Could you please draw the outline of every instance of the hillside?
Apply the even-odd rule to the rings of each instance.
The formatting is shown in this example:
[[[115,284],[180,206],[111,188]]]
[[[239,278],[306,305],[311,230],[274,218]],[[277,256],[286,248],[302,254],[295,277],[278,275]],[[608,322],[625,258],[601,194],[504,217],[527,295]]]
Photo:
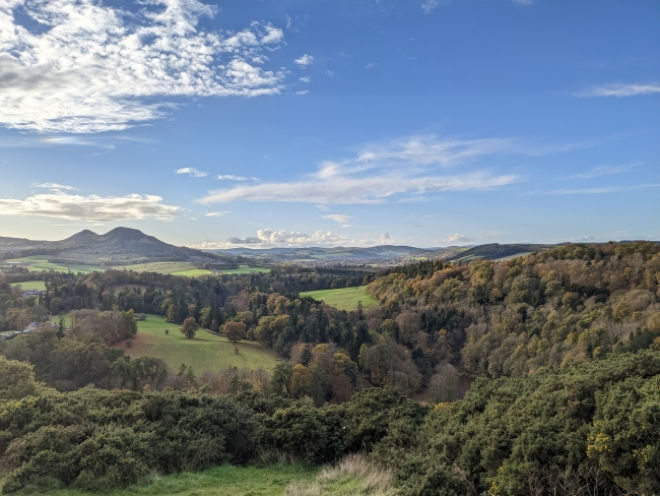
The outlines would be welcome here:
[[[419,248],[407,246],[383,245],[365,248],[359,247],[340,247],[322,248],[318,247],[257,249],[249,248],[237,248],[208,251],[217,254],[239,256],[261,262],[280,263],[292,263],[303,266],[314,267],[331,267],[345,265],[362,265],[382,268],[428,260],[436,260],[440,259],[451,260],[481,258],[496,259],[512,255],[545,250],[554,245],[522,245],[516,244],[506,245],[490,244],[473,247],[464,247],[454,246],[439,248]]]
[[[101,235],[88,230],[84,230],[68,238],[58,241],[34,241],[12,238],[0,238],[0,255],[4,260],[40,256],[45,256],[51,263],[71,263],[108,266],[133,264],[155,261],[181,261],[205,263],[233,260],[233,257],[224,257],[185,247],[179,247],[166,243],[135,229],[120,227]]]

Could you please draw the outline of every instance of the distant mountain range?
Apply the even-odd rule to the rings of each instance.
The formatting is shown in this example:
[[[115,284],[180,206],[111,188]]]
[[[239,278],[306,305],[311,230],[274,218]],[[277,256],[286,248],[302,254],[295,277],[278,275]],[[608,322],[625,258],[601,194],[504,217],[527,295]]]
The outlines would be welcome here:
[[[420,248],[405,246],[382,245],[367,248],[351,247],[316,248],[277,248],[263,249],[237,248],[217,250],[210,250],[211,253],[238,256],[263,262],[281,263],[285,262],[309,266],[366,265],[371,265],[377,267],[396,265],[418,261],[439,259],[452,260],[481,258],[498,259],[547,249],[556,245],[526,244],[488,244],[476,246],[460,247],[455,246],[442,248]]]
[[[175,261],[212,262],[233,257],[224,257],[185,247],[179,247],[165,243],[152,236],[147,235],[138,230],[134,229],[119,227],[103,235],[97,234],[89,230],[84,230],[66,239],[59,241],[38,241],[16,238],[0,237],[0,258],[7,259],[39,255],[47,255],[59,260],[81,263],[118,265],[151,261]]]
[[[38,241],[19,238],[0,237],[0,259],[12,259],[40,255],[62,262],[114,266],[157,261],[185,261],[204,266],[241,263],[276,264],[286,263],[310,267],[321,267],[362,266],[375,269],[426,260],[444,259],[449,261],[468,260],[479,258],[497,260],[545,250],[558,245],[542,244],[488,244],[475,246],[434,248],[419,248],[407,246],[383,245],[365,248],[361,247],[341,247],[271,248],[267,249],[237,248],[214,250],[199,250],[171,245],[134,229],[119,227],[101,236],[87,229],[61,241]]]

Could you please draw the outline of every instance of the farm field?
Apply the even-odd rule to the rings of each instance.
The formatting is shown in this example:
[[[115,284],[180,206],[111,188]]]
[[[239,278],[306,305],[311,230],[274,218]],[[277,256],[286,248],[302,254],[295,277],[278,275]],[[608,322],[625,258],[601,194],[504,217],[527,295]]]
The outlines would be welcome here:
[[[218,273],[223,274],[234,274],[239,275],[243,274],[260,273],[270,273],[271,268],[259,267],[252,267],[245,265],[240,265],[239,268],[233,269],[219,270]]]
[[[94,265],[69,264],[55,263],[48,262],[49,256],[40,255],[8,260],[6,262],[30,262],[29,270],[34,272],[47,271],[52,270],[56,272],[90,273],[98,271],[103,271],[107,269]]]
[[[147,263],[112,267],[117,270],[132,270],[138,272],[156,272],[166,274],[178,275],[192,277],[204,275],[211,275],[212,272],[202,269],[197,269],[191,262],[151,262]]]
[[[267,370],[273,369],[278,361],[276,353],[263,347],[258,343],[250,341],[241,341],[236,346],[240,350],[238,355],[234,353],[235,344],[223,337],[217,336],[201,329],[197,333],[194,339],[188,339],[179,331],[180,325],[166,322],[164,316],[148,314],[145,321],[138,321],[138,333],[134,339],[131,348],[125,348],[125,341],[120,342],[112,347],[124,349],[129,356],[136,357],[147,355],[163,359],[172,370],[178,371],[182,364],[192,366],[197,374],[207,371],[216,372],[232,367],[245,368],[263,368]],[[165,329],[169,329],[169,335],[165,334]]]
[[[31,290],[46,291],[45,281],[26,281],[24,282],[19,282],[11,283],[11,287],[20,286],[24,291]]]
[[[378,306],[378,301],[366,292],[366,286],[343,288],[324,290],[311,291],[299,293],[301,297],[311,297],[318,301],[323,301],[327,304],[342,310],[348,311],[357,309],[360,300],[364,308]]]

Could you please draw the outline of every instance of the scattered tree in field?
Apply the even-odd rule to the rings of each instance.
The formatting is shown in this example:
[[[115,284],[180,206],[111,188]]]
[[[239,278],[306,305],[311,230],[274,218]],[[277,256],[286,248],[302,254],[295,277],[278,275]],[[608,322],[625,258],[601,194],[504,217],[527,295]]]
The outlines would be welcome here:
[[[196,321],[193,317],[189,317],[184,320],[183,324],[180,329],[180,333],[181,332],[186,335],[187,339],[193,339],[199,327]]]
[[[226,322],[223,328],[223,333],[225,337],[235,343],[240,340],[245,338],[246,332],[246,327],[245,323],[241,322],[237,322],[229,321],[231,322]]]
[[[130,340],[126,340],[125,344],[126,348],[131,348],[133,344],[132,340],[128,339]]]
[[[168,335],[169,335],[169,329],[165,329],[165,334]]]

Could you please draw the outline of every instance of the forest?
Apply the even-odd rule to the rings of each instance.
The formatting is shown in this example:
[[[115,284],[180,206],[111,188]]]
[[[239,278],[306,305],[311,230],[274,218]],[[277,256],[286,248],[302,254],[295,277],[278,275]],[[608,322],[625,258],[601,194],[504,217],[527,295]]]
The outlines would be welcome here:
[[[153,475],[203,469],[224,463],[251,464],[277,453],[311,465],[332,463],[351,453],[367,453],[373,463],[393,470],[397,490],[404,495],[483,494],[659,494],[660,483],[660,245],[646,242],[563,246],[507,261],[421,262],[378,273],[301,269],[290,265],[272,272],[192,278],[122,270],[85,274],[45,274],[46,292],[27,298],[12,284],[21,274],[0,279],[0,327],[11,331],[39,321],[38,331],[0,342],[0,467],[5,476],[4,493],[73,486],[82,488],[125,487]],[[162,314],[177,329],[206,329],[236,341],[251,340],[277,352],[282,359],[273,371],[232,369],[198,375],[191,364],[174,371],[154,357],[130,358],[112,344],[135,337],[140,313]],[[381,305],[347,312],[298,294],[305,291],[363,285]],[[463,375],[475,380],[463,400],[457,383]]]

